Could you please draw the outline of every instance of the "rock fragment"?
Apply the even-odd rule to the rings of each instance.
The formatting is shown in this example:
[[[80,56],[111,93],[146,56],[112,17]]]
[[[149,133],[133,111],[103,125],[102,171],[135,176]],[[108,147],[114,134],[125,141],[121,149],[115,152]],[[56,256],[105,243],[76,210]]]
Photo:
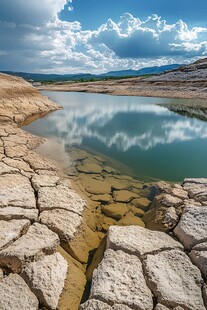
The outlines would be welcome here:
[[[29,286],[33,293],[39,298],[40,304],[51,309],[57,309],[59,298],[62,291],[63,290],[67,272],[67,261],[58,253],[53,254],[45,256],[37,262],[32,262],[26,265],[23,271],[22,275],[24,279]]]
[[[0,249],[1,249],[7,245],[8,245],[13,241],[14,241],[20,237],[28,228],[30,224],[30,221],[26,220],[17,220],[5,221],[1,220],[0,223]]]
[[[186,207],[177,226],[174,230],[175,235],[185,247],[185,249],[189,250],[194,246],[199,243],[201,243],[207,241],[207,229],[206,231],[207,223],[207,207],[199,207],[193,206],[195,207]]]
[[[116,202],[128,202],[132,200],[133,199],[138,197],[138,195],[130,191],[126,190],[122,190],[118,191],[114,191],[113,193],[113,196]]]
[[[191,261],[185,253],[179,250],[167,250],[153,255],[149,254],[144,262],[145,270],[145,275],[147,279],[148,286],[157,298],[158,302],[170,308],[174,308],[178,306],[184,307],[184,309],[195,310],[203,310],[205,309],[203,301],[202,296],[201,290],[203,281],[199,270],[196,266],[192,265]]]
[[[78,229],[82,222],[82,217],[75,213],[62,209],[55,209],[47,211],[43,211],[40,216],[40,221],[53,231],[57,233],[62,240],[68,241],[73,238]]]
[[[57,182],[58,182],[59,178],[58,176],[44,175],[37,175],[37,174],[33,176],[32,180],[32,184],[34,189],[37,190],[42,187],[52,187],[56,186]]]
[[[126,204],[120,203],[112,203],[114,204],[103,205],[101,209],[103,213],[112,218],[116,219],[116,220],[120,219],[128,212],[128,208]]]
[[[189,255],[193,263],[194,264],[199,268],[203,276],[205,281],[207,281],[207,251],[197,251],[193,249],[190,253]]]
[[[168,249],[172,249],[176,248],[181,249],[184,247],[180,243],[176,241],[168,235],[162,232],[152,231],[141,227],[135,226],[125,227],[113,226],[109,228],[107,240],[107,248],[110,248],[114,250],[120,250],[140,257],[147,254]]]
[[[13,272],[18,273],[22,271],[22,267],[24,266],[26,262],[35,261],[39,259],[46,254],[51,254],[55,252],[59,243],[59,239],[57,234],[48,229],[45,225],[42,225],[38,223],[34,223],[33,225],[29,227],[28,232],[17,240],[12,244],[5,249],[0,252],[0,266],[5,266],[13,271]]]
[[[111,305],[118,304],[122,304],[128,306],[133,309],[148,310],[153,309],[152,295],[146,284],[142,270],[142,266],[140,260],[136,256],[127,254],[121,251],[116,252],[110,249],[105,252],[104,258],[98,268],[94,271],[91,290],[90,298],[98,299],[103,301]]]
[[[14,219],[28,219],[31,221],[38,221],[38,209],[26,209],[18,207],[6,207],[4,208],[0,208],[0,220],[6,220],[6,221]]]
[[[46,210],[59,209],[64,209],[78,214],[81,215],[83,211],[86,204],[86,202],[74,191],[69,188],[65,185],[59,184],[61,185],[59,185],[55,187],[41,187],[38,192],[38,205],[41,212]]]
[[[9,175],[11,174],[0,175],[0,207],[4,207],[11,206],[32,209],[36,208],[36,201],[33,188],[31,186],[29,179],[19,174],[15,174]]]
[[[30,290],[26,283],[25,282],[19,275],[15,274],[10,274],[9,276],[0,281],[0,308],[4,310],[23,310],[21,309],[35,310],[39,309],[38,305],[39,305],[38,299],[36,297]]]

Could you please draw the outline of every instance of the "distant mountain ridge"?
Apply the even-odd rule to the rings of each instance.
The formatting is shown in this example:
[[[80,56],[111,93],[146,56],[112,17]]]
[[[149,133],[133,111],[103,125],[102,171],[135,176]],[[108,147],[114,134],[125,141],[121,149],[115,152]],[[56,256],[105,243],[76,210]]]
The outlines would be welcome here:
[[[166,71],[176,69],[182,65],[178,64],[172,64],[170,65],[158,66],[148,67],[137,70],[129,70],[111,71],[103,74],[97,75],[87,73],[73,74],[62,74],[64,75],[56,74],[50,74],[28,73],[24,72],[4,71],[0,71],[0,72],[4,73],[21,77],[27,80],[31,80],[35,82],[54,81],[66,81],[79,80],[84,79],[82,80],[99,79],[103,79],[104,77],[108,78],[112,77],[116,78],[121,77],[125,77],[147,75],[164,73]]]

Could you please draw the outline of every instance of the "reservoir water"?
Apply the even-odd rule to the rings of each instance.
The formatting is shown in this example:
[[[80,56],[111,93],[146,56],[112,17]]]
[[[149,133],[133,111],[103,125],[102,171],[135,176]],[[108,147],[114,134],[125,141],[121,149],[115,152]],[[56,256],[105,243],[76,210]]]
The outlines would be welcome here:
[[[163,105],[179,101],[175,99],[154,98],[122,96],[114,96],[99,94],[60,92],[48,92],[44,91],[43,94],[64,107],[64,109],[50,114],[45,117],[34,122],[24,128],[29,132],[58,141],[64,146],[66,152],[73,147],[90,150],[94,154],[102,154],[126,168],[134,177],[145,180],[158,179],[173,181],[181,181],[186,177],[207,177],[207,122],[184,115],[180,115],[169,110]]]

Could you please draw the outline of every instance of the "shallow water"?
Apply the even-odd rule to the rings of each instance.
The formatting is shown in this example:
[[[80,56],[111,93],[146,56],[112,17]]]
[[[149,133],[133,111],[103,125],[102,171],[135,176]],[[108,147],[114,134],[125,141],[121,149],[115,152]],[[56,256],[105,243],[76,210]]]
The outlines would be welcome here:
[[[183,100],[137,97],[112,96],[108,95],[81,93],[59,92],[43,92],[44,95],[48,96],[54,101],[62,105],[64,109],[51,114],[25,127],[26,130],[35,134],[57,140],[63,145],[65,150],[72,147],[90,150],[94,154],[98,153],[106,156],[111,159],[113,163],[122,167],[135,177],[149,181],[152,179],[159,179],[173,181],[181,181],[185,177],[207,177],[207,165],[206,161],[207,147],[207,123],[204,121],[175,113],[170,111],[166,107],[160,106],[163,104],[177,102],[179,103]]]

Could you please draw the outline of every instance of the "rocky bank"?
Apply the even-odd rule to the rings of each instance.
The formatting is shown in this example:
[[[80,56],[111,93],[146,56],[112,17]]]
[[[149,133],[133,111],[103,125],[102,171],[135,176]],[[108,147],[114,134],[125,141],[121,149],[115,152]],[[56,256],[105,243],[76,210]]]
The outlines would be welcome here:
[[[45,85],[37,87],[42,90],[63,91],[101,93],[116,95],[145,96],[155,97],[174,98],[201,99],[207,99],[207,58],[203,58],[192,64],[179,67],[180,68],[151,77],[139,77],[115,80],[80,83],[57,83]],[[198,106],[207,107],[206,100],[201,103],[194,102],[194,107]]]
[[[207,179],[186,179],[182,185],[161,182],[153,186],[120,174],[97,156],[92,158],[85,152],[75,152],[75,166],[69,170],[68,177],[55,162],[41,156],[34,150],[44,140],[22,131],[19,126],[45,114],[60,108],[41,95],[22,79],[0,75],[1,108],[0,113],[0,308],[5,310],[20,309],[45,309],[76,310],[81,302],[80,310],[88,309],[95,310],[108,309],[169,310],[206,310],[207,298],[206,282],[207,278],[206,264],[207,242]],[[74,185],[68,178],[73,175]],[[74,189],[81,191],[81,197]]]

